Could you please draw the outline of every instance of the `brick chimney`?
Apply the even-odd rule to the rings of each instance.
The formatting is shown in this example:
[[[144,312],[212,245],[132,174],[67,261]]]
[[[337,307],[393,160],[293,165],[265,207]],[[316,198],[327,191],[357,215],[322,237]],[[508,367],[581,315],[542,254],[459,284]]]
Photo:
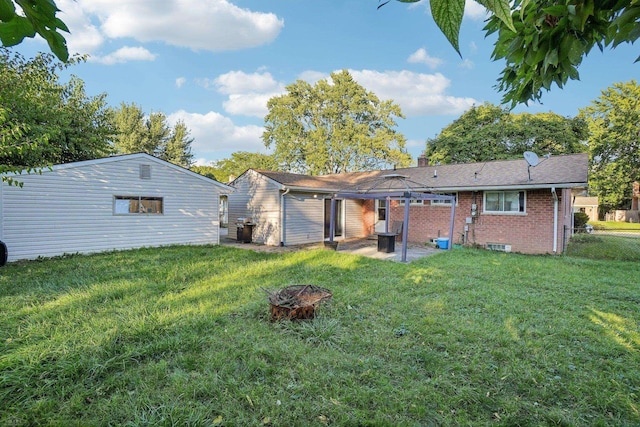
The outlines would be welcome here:
[[[420,154],[417,158],[417,166],[420,167],[425,167],[429,165],[428,159],[424,153],[422,154]]]

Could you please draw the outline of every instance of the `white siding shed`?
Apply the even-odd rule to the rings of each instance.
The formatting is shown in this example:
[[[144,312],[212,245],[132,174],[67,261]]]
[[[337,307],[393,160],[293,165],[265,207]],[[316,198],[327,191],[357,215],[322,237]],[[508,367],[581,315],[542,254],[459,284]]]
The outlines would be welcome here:
[[[8,261],[60,255],[67,253],[83,253],[178,244],[219,244],[219,206],[221,194],[228,194],[234,190],[223,184],[147,154],[139,153],[59,165],[43,170],[41,174],[23,174],[11,177],[23,183],[22,188],[4,183],[0,186],[0,238],[8,247]]]

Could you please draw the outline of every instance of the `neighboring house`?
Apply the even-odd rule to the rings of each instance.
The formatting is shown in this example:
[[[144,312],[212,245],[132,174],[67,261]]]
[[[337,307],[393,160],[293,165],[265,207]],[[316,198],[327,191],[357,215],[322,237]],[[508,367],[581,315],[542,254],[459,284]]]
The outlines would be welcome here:
[[[598,221],[598,204],[599,202],[598,197],[594,197],[576,196],[574,199],[574,212],[581,212],[587,214],[589,218],[589,221]]]
[[[9,175],[24,184],[21,188],[3,183],[0,187],[0,239],[8,247],[8,261],[54,256],[68,253],[86,253],[110,250],[178,244],[219,244],[219,217],[220,195],[232,192],[233,188],[206,177],[146,154],[139,153],[57,165],[40,173]]]
[[[237,190],[229,197],[229,235],[236,238],[236,218],[251,218],[255,225],[252,239],[270,245],[288,245],[319,242],[329,239],[331,200],[334,194],[347,191],[363,191],[365,184],[391,175],[404,177],[412,192],[436,193],[456,196],[454,236],[449,236],[451,202],[439,200],[417,200],[411,203],[408,228],[408,242],[425,243],[440,237],[452,237],[453,243],[471,244],[493,249],[526,253],[559,253],[564,250],[573,226],[573,194],[587,189],[588,158],[586,154],[551,156],[539,162],[536,167],[529,167],[525,160],[494,161],[482,163],[429,166],[368,172],[317,176],[310,176],[249,169],[230,184]],[[337,220],[335,240],[367,236],[377,231],[382,231],[381,224],[388,215],[390,223],[403,221],[404,208],[398,200],[366,200],[339,199],[336,205]]]

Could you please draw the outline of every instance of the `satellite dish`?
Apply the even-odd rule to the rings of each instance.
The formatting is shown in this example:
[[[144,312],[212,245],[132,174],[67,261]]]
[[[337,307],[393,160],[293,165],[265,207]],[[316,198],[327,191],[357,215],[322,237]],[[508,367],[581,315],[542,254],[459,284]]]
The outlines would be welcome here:
[[[525,151],[523,154],[525,159],[529,165],[534,167],[538,165],[539,161],[538,157],[534,152],[530,151]]]

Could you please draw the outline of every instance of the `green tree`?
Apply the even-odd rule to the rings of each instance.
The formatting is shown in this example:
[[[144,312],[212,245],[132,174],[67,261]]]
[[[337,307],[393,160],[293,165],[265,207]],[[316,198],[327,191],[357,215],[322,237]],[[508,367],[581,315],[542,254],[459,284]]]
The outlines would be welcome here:
[[[129,153],[143,152],[160,158],[186,168],[191,166],[193,158],[190,146],[194,139],[189,136],[190,132],[184,122],[180,121],[172,128],[168,125],[166,114],[159,112],[153,112],[146,116],[139,105],[122,103],[119,108],[112,112],[113,122],[115,128],[114,147],[117,152],[122,154]]]
[[[435,164],[479,162],[490,160],[521,158],[523,151],[532,151],[538,154],[558,154],[582,152],[586,151],[587,125],[581,118],[566,118],[553,113],[544,113],[532,114],[528,113],[512,114],[508,110],[489,103],[478,106],[474,106],[448,126],[435,138],[427,141],[425,153],[430,162]]]
[[[632,182],[640,180],[640,86],[633,80],[625,83],[618,83],[603,91],[600,97],[595,100],[588,106],[580,110],[580,116],[587,122],[589,131],[590,167],[589,187],[591,193],[599,197],[600,204],[606,209],[627,208],[631,200]]]
[[[222,182],[228,182],[234,179],[249,169],[269,170],[274,171],[279,170],[278,165],[275,159],[272,155],[242,151],[231,153],[231,157],[219,160],[210,165],[202,166],[192,166],[191,170],[202,175],[210,177]]]
[[[279,165],[287,171],[316,175],[376,169],[391,164],[403,167],[410,163],[411,157],[404,151],[405,137],[393,129],[396,125],[394,117],[404,118],[399,106],[390,101],[380,101],[376,95],[359,85],[347,71],[331,73],[331,82],[321,79],[314,87],[301,79],[288,86],[286,94],[272,98],[268,102],[269,111],[265,118],[265,131],[262,136],[266,147],[275,147],[274,156]]]
[[[193,162],[193,154],[191,150],[191,145],[195,138],[190,137],[190,132],[183,120],[179,120],[174,126],[165,145],[161,149],[160,158],[170,162],[187,168],[191,166]]]
[[[58,31],[70,32],[67,26],[55,15],[60,11],[53,0],[0,0],[0,40],[3,46],[9,47],[21,43],[25,37],[33,38],[37,33],[46,40],[52,52],[61,60],[66,62],[69,56],[65,38]],[[20,10],[17,10],[16,4]]]
[[[485,28],[486,35],[498,33],[491,59],[505,61],[506,65],[498,80],[497,88],[504,93],[503,102],[512,104],[527,103],[532,100],[540,100],[543,89],[549,91],[554,84],[561,89],[569,79],[579,79],[578,68],[583,58],[596,46],[601,50],[607,47],[614,48],[622,43],[633,43],[640,35],[640,2],[633,0],[610,1],[554,0],[533,1],[529,0],[476,0],[492,13]],[[432,15],[436,23],[459,54],[458,39],[466,0],[430,0]],[[413,3],[420,0],[397,0],[404,3]],[[379,7],[389,2],[385,0]]]
[[[0,107],[2,114],[3,144],[5,148],[0,156],[0,162],[6,170],[18,171],[24,169],[40,168],[52,164],[91,159],[104,156],[111,153],[110,136],[112,132],[105,94],[92,97],[87,96],[83,81],[72,75],[67,83],[60,82],[57,73],[75,64],[78,60],[72,60],[66,64],[55,62],[51,54],[41,54],[28,61],[18,54],[10,54],[5,48],[0,48]]]
[[[220,181],[217,177],[216,174],[217,169],[214,167],[210,165],[193,165],[195,166],[191,166],[190,170],[203,176]],[[226,182],[226,180],[225,180],[221,182]]]
[[[232,179],[232,177],[237,177],[249,169],[255,169],[276,171],[280,169],[278,163],[273,155],[241,151],[232,153],[230,158],[220,160],[214,163],[216,170],[216,176],[219,181],[226,182]]]

